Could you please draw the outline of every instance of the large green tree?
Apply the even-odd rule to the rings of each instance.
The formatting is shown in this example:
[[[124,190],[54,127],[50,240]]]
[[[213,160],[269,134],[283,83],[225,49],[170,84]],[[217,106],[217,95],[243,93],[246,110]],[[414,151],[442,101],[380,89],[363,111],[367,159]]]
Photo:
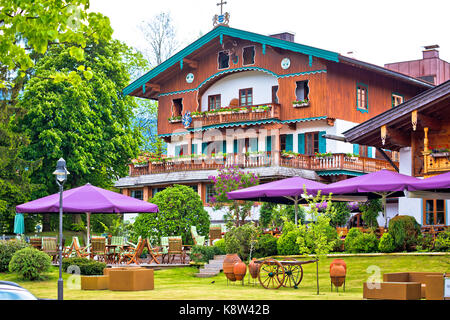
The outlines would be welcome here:
[[[84,61],[80,62],[70,55],[70,47],[62,46],[50,49],[36,64],[35,71],[41,76],[30,79],[18,104],[27,112],[24,116],[13,121],[15,130],[26,133],[30,140],[30,144],[23,148],[22,154],[25,159],[31,161],[42,160],[42,166],[31,174],[32,181],[40,185],[39,193],[34,193],[35,198],[56,192],[57,188],[53,174],[56,162],[61,157],[65,158],[70,174],[65,188],[77,187],[88,182],[100,187],[111,187],[114,180],[127,174],[127,163],[139,153],[140,133],[132,127],[130,121],[135,103],[133,97],[121,95],[121,90],[129,83],[128,62],[131,49],[117,40],[88,43],[85,48],[86,55]],[[57,76],[75,69],[69,73],[70,82]]]

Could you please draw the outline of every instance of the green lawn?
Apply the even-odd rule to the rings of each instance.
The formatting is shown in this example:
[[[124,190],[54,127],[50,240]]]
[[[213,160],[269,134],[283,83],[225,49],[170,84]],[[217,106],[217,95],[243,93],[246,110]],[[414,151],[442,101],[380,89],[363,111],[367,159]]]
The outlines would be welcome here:
[[[281,288],[277,290],[267,290],[258,285],[248,284],[248,277],[244,281],[244,285],[240,282],[228,284],[223,273],[213,278],[197,278],[193,275],[198,271],[195,267],[155,270],[155,287],[154,291],[132,292],[90,291],[83,291],[76,287],[76,282],[71,281],[68,274],[64,274],[64,299],[71,300],[139,300],[143,299],[170,300],[226,300],[272,300],[276,299],[291,300],[297,299],[316,300],[357,300],[362,299],[362,285],[374,272],[367,273],[369,267],[379,268],[381,279],[383,273],[407,271],[450,272],[450,255],[445,256],[392,256],[370,257],[344,257],[348,267],[347,279],[345,292],[340,288],[339,292],[330,292],[329,265],[333,258],[328,258],[319,264],[320,295],[316,295],[316,279],[315,264],[304,265],[304,278],[298,289],[288,288]],[[37,282],[23,281],[13,274],[0,273],[0,280],[5,280],[17,282],[39,298],[57,299],[57,290],[58,268],[52,266],[52,271],[47,276],[47,280]]]

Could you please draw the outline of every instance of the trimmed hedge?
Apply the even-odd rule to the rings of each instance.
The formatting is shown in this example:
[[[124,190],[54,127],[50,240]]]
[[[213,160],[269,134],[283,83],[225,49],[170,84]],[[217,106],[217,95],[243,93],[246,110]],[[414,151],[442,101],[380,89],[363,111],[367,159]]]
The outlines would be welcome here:
[[[395,251],[411,251],[418,243],[419,236],[421,235],[420,225],[417,222],[414,217],[405,215],[401,215],[395,217],[390,220],[389,225],[389,232],[394,239]]]
[[[215,255],[221,255],[225,254],[221,247],[215,246],[202,246],[196,245],[192,247],[190,255],[191,260],[192,260],[196,263],[203,262],[207,263],[214,258]]]
[[[15,252],[16,252],[22,249],[29,247],[29,243],[28,245],[25,241],[10,240],[8,241],[0,240],[0,272],[7,272],[9,269],[9,264]]]
[[[67,268],[74,265],[79,267],[80,269],[80,274],[83,275],[103,275],[103,269],[106,268],[106,263],[88,259],[86,258],[80,258],[76,257],[78,258],[67,258],[63,259],[62,263],[62,267],[65,272],[67,272]]]
[[[51,259],[49,255],[32,247],[28,247],[15,252],[9,264],[9,271],[17,273],[25,279],[30,280],[37,280],[41,279],[41,273],[49,271],[51,264]]]
[[[259,237],[257,242],[255,246],[255,249],[253,257],[259,258],[277,255],[277,238],[269,234],[264,234]]]

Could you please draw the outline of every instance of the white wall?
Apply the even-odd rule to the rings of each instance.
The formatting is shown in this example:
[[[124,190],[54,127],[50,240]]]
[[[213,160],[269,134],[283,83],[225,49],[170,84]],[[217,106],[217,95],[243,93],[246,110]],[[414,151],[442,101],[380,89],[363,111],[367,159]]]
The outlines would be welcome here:
[[[208,96],[221,94],[221,107],[227,107],[232,99],[239,99],[239,90],[246,88],[253,88],[253,105],[272,103],[272,86],[278,86],[278,81],[276,77],[261,71],[247,71],[245,72],[240,72],[229,75],[224,78],[219,80],[206,90],[201,99],[201,111],[208,111]]]

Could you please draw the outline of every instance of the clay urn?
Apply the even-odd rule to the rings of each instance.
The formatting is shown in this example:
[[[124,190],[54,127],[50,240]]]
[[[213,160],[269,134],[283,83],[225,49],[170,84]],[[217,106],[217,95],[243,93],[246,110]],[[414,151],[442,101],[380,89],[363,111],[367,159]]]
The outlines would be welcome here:
[[[256,259],[254,257],[251,262],[250,262],[248,266],[250,275],[254,279],[258,277],[258,275],[260,264],[255,262]]]
[[[233,272],[235,276],[235,279],[238,281],[242,280],[246,274],[247,270],[247,265],[243,262],[238,262],[234,264],[233,268]]]
[[[238,255],[236,253],[232,254],[227,254],[223,262],[223,271],[228,280],[232,281],[236,281],[236,279],[233,268],[235,263],[240,262],[241,262],[241,260]]]
[[[346,274],[346,270],[344,266],[342,265],[335,264],[330,267],[330,274],[331,282],[335,285],[333,286],[338,287],[342,286],[345,280]]]

